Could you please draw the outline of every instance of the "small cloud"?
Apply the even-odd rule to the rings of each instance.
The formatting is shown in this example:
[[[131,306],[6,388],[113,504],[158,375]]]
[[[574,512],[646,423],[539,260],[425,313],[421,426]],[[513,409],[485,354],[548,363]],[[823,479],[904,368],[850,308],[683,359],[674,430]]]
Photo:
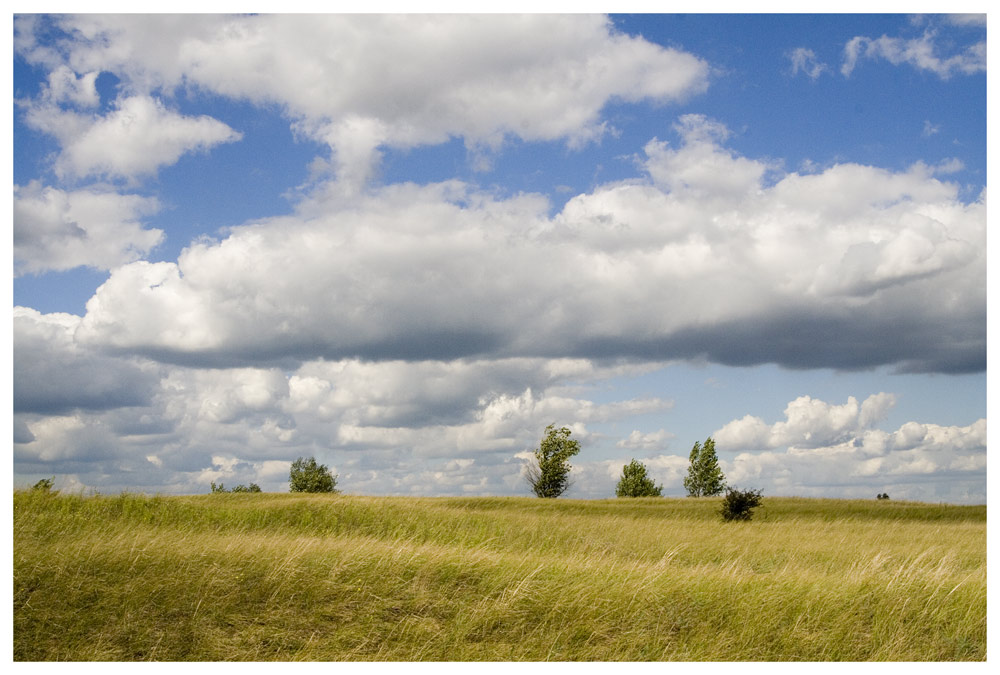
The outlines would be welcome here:
[[[644,434],[637,430],[633,430],[628,437],[616,443],[616,447],[634,449],[640,449],[645,451],[658,450],[663,450],[675,436],[675,435],[663,429],[653,432]]]
[[[922,136],[926,138],[934,135],[940,132],[940,125],[936,125],[932,124],[929,120],[925,120],[923,129]]]
[[[818,61],[815,54],[812,50],[806,48],[800,47],[787,54],[792,64],[792,75],[794,76],[801,72],[810,77],[810,79],[815,80],[824,72],[828,72],[829,68],[826,64]]]
[[[969,75],[986,71],[986,42],[982,41],[969,45],[961,51],[945,57],[939,56],[940,50],[935,40],[937,36],[935,31],[929,29],[919,38],[908,39],[891,37],[884,35],[876,39],[863,36],[856,36],[846,43],[844,49],[844,62],[840,71],[845,77],[849,77],[861,59],[884,59],[895,65],[908,64],[920,70],[928,70],[938,75],[942,80],[946,80],[956,73]]]
[[[957,158],[949,158],[944,160],[937,165],[933,167],[934,174],[939,175],[947,175],[956,173],[960,171],[964,170],[965,166],[963,162]]]
[[[947,15],[947,22],[956,26],[979,26],[986,27],[987,23],[987,16],[985,13],[977,14],[973,14],[953,14]]]

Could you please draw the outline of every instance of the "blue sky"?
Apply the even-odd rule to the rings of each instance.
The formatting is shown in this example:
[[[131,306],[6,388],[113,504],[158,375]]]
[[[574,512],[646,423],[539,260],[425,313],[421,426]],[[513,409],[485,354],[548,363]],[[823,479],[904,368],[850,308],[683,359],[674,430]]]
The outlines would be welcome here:
[[[336,471],[343,491],[368,494],[528,494],[521,465],[549,422],[569,426],[582,444],[569,497],[610,497],[623,463],[640,458],[670,495],[680,495],[691,444],[713,435],[729,482],[777,495],[902,498],[969,503],[986,501],[986,100],[985,15],[632,15],[328,16],[102,15],[15,16],[13,41],[13,481],[21,486],[52,475],[61,488],[196,494],[221,481],[285,491],[290,461],[310,454]]]

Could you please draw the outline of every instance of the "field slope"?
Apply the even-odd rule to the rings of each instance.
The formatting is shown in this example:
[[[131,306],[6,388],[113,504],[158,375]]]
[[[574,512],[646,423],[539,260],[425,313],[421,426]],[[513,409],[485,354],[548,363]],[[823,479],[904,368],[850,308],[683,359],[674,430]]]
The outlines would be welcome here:
[[[410,498],[275,494],[219,494],[189,497],[77,496],[20,491],[14,493],[14,660],[768,660],[983,660],[986,656],[986,508],[891,502],[767,498],[751,523],[724,523],[717,514],[720,499],[543,500],[524,498]]]

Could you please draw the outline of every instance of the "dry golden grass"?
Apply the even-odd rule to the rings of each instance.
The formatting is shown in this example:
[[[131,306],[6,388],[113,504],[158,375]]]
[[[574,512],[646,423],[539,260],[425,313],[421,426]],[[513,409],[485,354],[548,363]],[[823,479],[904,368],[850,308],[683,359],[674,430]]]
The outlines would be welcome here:
[[[750,523],[724,523],[718,515],[719,499],[547,500],[520,498],[381,498],[328,495],[237,494],[190,497],[79,497],[18,491],[14,498],[14,656],[16,660],[869,660],[983,660],[986,652],[986,508],[905,503],[770,498]]]

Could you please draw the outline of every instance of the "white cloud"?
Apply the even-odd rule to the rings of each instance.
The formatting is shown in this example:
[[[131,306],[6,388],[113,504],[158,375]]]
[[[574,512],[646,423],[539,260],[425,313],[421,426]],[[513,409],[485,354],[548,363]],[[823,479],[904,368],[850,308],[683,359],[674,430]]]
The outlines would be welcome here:
[[[964,50],[946,57],[939,56],[940,50],[936,42],[937,36],[934,31],[927,31],[921,37],[909,39],[889,37],[885,35],[875,39],[863,36],[854,37],[844,46],[844,62],[840,71],[845,77],[849,77],[856,67],[860,59],[885,59],[894,65],[907,64],[919,69],[930,71],[945,80],[956,74],[969,75],[986,71],[986,40],[967,46]]]
[[[963,205],[955,185],[936,180],[933,168],[918,164],[901,173],[847,163],[811,175],[787,174],[769,185],[763,181],[769,165],[736,155],[720,145],[726,128],[697,116],[686,116],[678,123],[679,147],[653,141],[646,147],[648,179],[606,185],[570,200],[559,215],[548,217],[548,202],[534,194],[501,200],[459,183],[393,185],[350,200],[307,199],[295,214],[236,228],[222,242],[196,241],[173,263],[135,263],[116,269],[90,302],[78,336],[91,344],[146,354],[163,360],[211,365],[253,365],[282,360],[365,358],[410,360],[524,356],[633,357],[642,360],[705,357],[728,365],[773,362],[800,367],[869,367],[889,363],[915,370],[968,370],[982,367],[985,351],[985,200]],[[906,330],[907,340],[886,340],[886,334]]]
[[[946,16],[947,21],[952,24],[958,26],[980,26],[985,27],[987,24],[987,16],[985,13],[975,14],[969,13],[971,14],[950,14]]]
[[[818,60],[813,50],[802,47],[790,51],[787,56],[791,62],[792,66],[792,76],[796,75],[800,72],[815,80],[824,72],[829,72],[829,67]]]
[[[986,420],[981,419],[966,427],[947,427],[909,422],[892,434],[876,430],[864,431],[845,441],[832,445],[806,449],[789,447],[786,451],[741,452],[731,461],[720,461],[730,485],[763,488],[766,494],[868,498],[887,489],[893,498],[929,501],[985,502]]]
[[[13,366],[14,411],[49,414],[68,412],[78,408],[100,410],[148,404],[158,381],[158,369],[154,364],[127,358],[117,358],[96,352],[76,343],[74,336],[81,317],[64,313],[42,314],[30,308],[14,307],[13,312],[13,347],[15,355]]]
[[[331,144],[342,179],[364,179],[377,157],[377,146],[410,147],[462,136],[471,147],[496,148],[507,135],[527,140],[565,140],[577,145],[599,137],[606,129],[599,112],[610,99],[676,101],[706,89],[709,66],[694,56],[616,32],[607,17],[582,15],[281,15],[235,16],[90,15],[58,17],[58,26],[73,36],[64,43],[66,63],[76,72],[112,71],[123,80],[122,87],[142,101],[151,93],[188,86],[234,98],[281,105],[302,133]],[[18,52],[30,61],[54,67],[55,54],[39,45],[34,36],[45,28],[38,21],[18,18],[16,29]],[[77,161],[93,165],[87,146]]]
[[[922,134],[923,137],[927,138],[936,134],[940,132],[940,125],[936,125],[932,124],[929,120],[925,120],[923,129]]]
[[[828,447],[856,437],[883,420],[896,401],[894,394],[880,393],[869,396],[861,405],[852,395],[843,405],[834,405],[806,396],[802,396],[789,403],[784,412],[786,419],[769,426],[759,418],[749,416],[729,422],[714,434],[719,450],[734,451],[767,449],[781,447],[811,448]]]
[[[15,274],[36,273],[52,270],[65,270],[80,266],[108,269],[133,261],[145,255],[163,240],[163,232],[158,229],[144,229],[140,219],[159,210],[157,199],[92,189],[65,191],[33,181],[25,186],[14,185],[13,204],[13,247]]]
[[[580,379],[595,381],[621,373],[621,367],[603,367],[581,360],[514,359],[495,361],[412,362],[309,362],[289,373],[273,368],[205,369],[163,366],[143,400],[132,400],[115,409],[29,410],[18,414],[15,462],[19,474],[46,473],[72,474],[82,484],[104,491],[138,487],[119,482],[135,478],[130,472],[140,466],[143,484],[168,492],[204,492],[210,482],[258,482],[264,489],[287,490],[288,462],[299,456],[313,456],[341,471],[342,485],[350,491],[405,494],[473,493],[477,494],[520,493],[518,453],[537,445],[541,431],[549,423],[567,424],[586,446],[599,439],[587,430],[588,423],[618,420],[665,409],[669,404],[652,398],[599,403],[565,394],[563,383]],[[39,314],[27,309],[23,313],[37,323],[60,325],[64,350],[73,350],[72,336],[78,317]],[[61,369],[48,375],[53,387],[73,388],[76,380]],[[108,375],[126,389],[122,362]]]
[[[184,153],[207,150],[215,145],[239,140],[243,136],[220,121],[207,116],[185,116],[167,109],[159,100],[146,96],[132,96],[117,100],[115,109],[102,117],[72,112],[45,102],[28,107],[25,118],[28,125],[54,136],[59,140],[62,150],[55,163],[55,172],[59,177],[80,178],[91,176],[128,179],[156,173],[161,166],[175,164]]]
[[[63,65],[58,67],[49,73],[48,78],[47,88],[42,95],[43,99],[52,103],[70,103],[83,108],[96,108],[100,103],[100,98],[96,88],[96,80],[99,73],[94,71],[78,76],[69,68]]]
[[[790,402],[785,411],[786,420],[770,425],[752,416],[729,422],[713,435],[720,453],[736,453],[735,459],[721,462],[729,484],[747,487],[762,487],[771,494],[811,496],[869,497],[893,485],[896,497],[925,500],[967,500],[973,492],[976,499],[985,499],[986,419],[961,427],[908,422],[892,433],[876,428],[896,402],[894,394],[880,393],[868,397],[860,406],[852,395],[844,405],[835,405],[805,396]],[[932,474],[936,477],[937,487],[922,478]]]
[[[617,442],[615,447],[640,450],[646,452],[665,449],[669,444],[675,435],[663,429],[654,432],[644,433],[638,430],[633,430],[628,437]]]

